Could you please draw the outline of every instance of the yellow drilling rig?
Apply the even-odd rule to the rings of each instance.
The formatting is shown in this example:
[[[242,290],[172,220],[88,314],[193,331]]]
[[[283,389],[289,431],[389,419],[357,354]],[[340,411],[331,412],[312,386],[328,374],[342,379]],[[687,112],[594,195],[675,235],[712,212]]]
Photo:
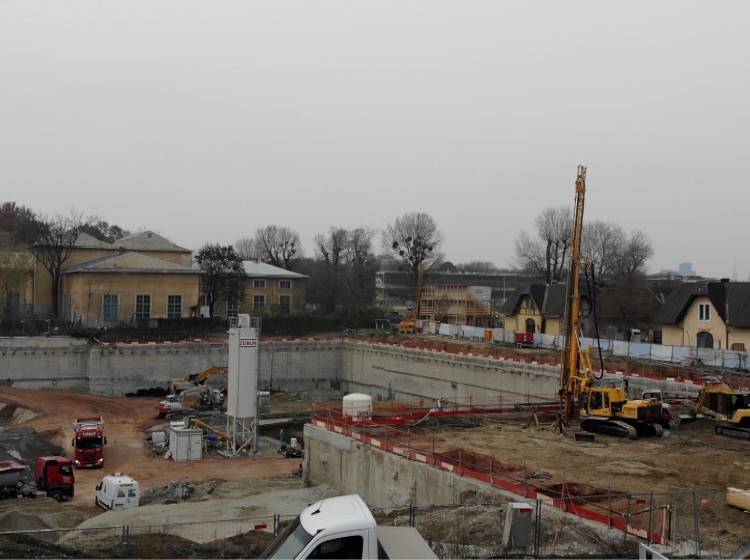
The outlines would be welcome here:
[[[561,430],[579,420],[581,430],[634,439],[641,435],[661,436],[663,432],[662,405],[657,399],[647,399],[629,400],[625,383],[604,379],[603,371],[599,374],[594,373],[591,361],[591,348],[582,348],[581,291],[581,272],[590,264],[584,261],[581,250],[586,184],[586,167],[579,165],[576,183],[575,205],[570,257],[565,318],[565,341],[561,356],[560,421]]]

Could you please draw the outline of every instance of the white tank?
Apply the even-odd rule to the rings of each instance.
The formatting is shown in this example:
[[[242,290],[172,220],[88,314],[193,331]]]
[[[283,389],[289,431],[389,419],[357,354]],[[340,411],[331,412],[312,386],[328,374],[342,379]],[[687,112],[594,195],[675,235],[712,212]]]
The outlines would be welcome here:
[[[228,375],[227,398],[227,414],[236,418],[255,418],[257,411],[257,396],[259,361],[259,323],[258,319],[245,314],[240,314],[237,319],[237,326],[229,329]]]
[[[360,418],[370,418],[372,415],[372,399],[369,395],[357,393],[353,393],[343,397],[342,408],[342,412],[345,417]]]

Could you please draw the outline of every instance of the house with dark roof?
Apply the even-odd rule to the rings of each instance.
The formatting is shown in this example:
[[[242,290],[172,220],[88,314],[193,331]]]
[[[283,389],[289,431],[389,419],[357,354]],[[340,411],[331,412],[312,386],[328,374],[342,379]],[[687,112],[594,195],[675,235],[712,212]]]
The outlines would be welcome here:
[[[151,231],[145,231],[108,243],[85,233],[79,234],[63,267],[59,288],[61,318],[91,326],[113,325],[120,323],[150,324],[157,319],[177,319],[187,317],[196,312],[199,301],[200,271],[192,269],[192,252]],[[44,316],[52,313],[52,277],[42,265],[34,260],[33,305],[35,314]],[[37,245],[33,251],[43,251],[45,247]]]
[[[706,348],[743,350],[750,349],[750,282],[732,282],[724,280],[721,281],[705,281],[684,283],[677,287],[667,298],[656,315],[655,322],[660,326],[662,344]]]
[[[539,333],[559,335],[562,328],[562,321],[565,310],[566,290],[566,284],[536,284],[532,283],[516,291],[510,296],[501,310],[505,329],[516,332]]]

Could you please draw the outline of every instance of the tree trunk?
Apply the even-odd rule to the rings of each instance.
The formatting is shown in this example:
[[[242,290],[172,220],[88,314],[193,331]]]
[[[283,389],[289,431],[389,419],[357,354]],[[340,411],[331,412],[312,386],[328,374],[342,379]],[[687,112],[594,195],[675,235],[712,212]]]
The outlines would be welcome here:
[[[60,273],[58,272],[51,275],[52,282],[51,288],[52,310],[53,317],[57,319],[60,317],[59,298],[60,277]]]

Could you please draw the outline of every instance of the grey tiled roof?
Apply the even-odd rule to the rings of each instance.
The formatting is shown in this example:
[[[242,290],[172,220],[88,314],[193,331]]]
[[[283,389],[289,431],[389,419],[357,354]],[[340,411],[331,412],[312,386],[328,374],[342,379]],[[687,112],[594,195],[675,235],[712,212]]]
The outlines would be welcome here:
[[[661,324],[679,324],[696,296],[707,296],[723,321],[727,323],[727,312],[728,314],[728,324],[735,327],[750,328],[750,282],[724,282],[703,281],[683,283],[669,295],[656,316],[655,321]]]
[[[79,273],[110,273],[114,272],[121,273],[180,274],[199,274],[199,272],[183,265],[135,252],[124,252],[76,264],[64,270],[64,274]]]
[[[131,251],[169,251],[190,253],[190,250],[177,245],[165,238],[152,231],[144,231],[116,240],[113,244],[114,247],[124,249]]]

